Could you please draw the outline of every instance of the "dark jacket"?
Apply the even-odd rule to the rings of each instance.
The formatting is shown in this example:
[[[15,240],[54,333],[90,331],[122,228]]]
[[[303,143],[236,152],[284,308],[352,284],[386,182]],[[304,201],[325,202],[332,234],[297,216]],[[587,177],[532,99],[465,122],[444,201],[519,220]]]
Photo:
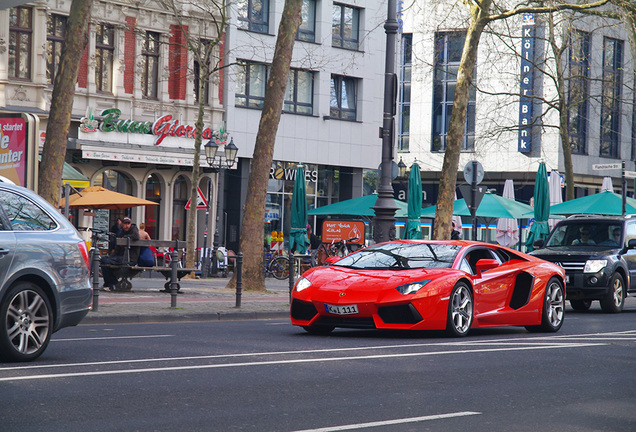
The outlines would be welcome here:
[[[134,224],[131,224],[128,232],[123,229],[117,234],[117,238],[125,238],[130,237],[131,240],[138,240],[140,239],[138,227]],[[129,265],[136,265],[138,261],[140,250],[139,246],[131,246],[130,250]],[[116,245],[114,251],[114,255],[124,256],[126,248],[126,245]]]

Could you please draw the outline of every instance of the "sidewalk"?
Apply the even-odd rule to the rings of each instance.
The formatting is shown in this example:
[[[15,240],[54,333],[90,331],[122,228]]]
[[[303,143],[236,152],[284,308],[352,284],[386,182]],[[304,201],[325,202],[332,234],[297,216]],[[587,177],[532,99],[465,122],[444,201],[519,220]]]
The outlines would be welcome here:
[[[232,320],[289,318],[289,280],[279,280],[272,278],[266,278],[267,293],[248,291],[249,283],[244,280],[240,308],[236,308],[236,290],[225,288],[230,278],[184,279],[180,281],[181,293],[177,295],[177,308],[171,308],[171,295],[162,291],[166,281],[161,274],[153,273],[149,278],[147,274],[132,279],[132,290],[128,292],[114,292],[99,290],[98,311],[90,311],[80,324],[113,324],[213,320]]]

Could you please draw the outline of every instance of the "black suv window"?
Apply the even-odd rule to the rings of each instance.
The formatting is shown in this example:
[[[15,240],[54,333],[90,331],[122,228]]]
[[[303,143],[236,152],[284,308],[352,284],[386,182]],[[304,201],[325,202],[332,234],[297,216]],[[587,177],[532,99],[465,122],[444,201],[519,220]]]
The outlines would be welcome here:
[[[0,201],[10,221],[12,229],[16,231],[49,230],[56,228],[58,226],[52,218],[35,204],[23,196],[7,191],[0,191]]]
[[[615,246],[617,247],[621,245],[622,231],[622,223],[615,221],[600,221],[596,220],[592,221],[578,221],[561,224],[557,226],[546,244],[547,247],[573,246]]]

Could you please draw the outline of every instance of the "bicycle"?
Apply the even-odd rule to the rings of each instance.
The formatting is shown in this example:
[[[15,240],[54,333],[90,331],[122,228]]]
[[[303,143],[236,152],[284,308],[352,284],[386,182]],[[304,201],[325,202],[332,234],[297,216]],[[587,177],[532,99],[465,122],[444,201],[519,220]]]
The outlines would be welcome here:
[[[279,280],[283,280],[289,278],[289,261],[288,257],[283,255],[277,254],[266,253],[264,266],[265,273],[266,277],[268,274]]]
[[[358,237],[354,237],[349,239],[345,239],[338,241],[333,240],[330,244],[325,243],[321,243],[321,244],[316,251],[315,256],[315,264],[313,262],[314,260],[312,255],[312,265],[323,265],[325,264],[327,258],[333,256],[342,257],[348,255],[352,251],[347,247],[347,243],[350,243],[354,241],[358,240]]]

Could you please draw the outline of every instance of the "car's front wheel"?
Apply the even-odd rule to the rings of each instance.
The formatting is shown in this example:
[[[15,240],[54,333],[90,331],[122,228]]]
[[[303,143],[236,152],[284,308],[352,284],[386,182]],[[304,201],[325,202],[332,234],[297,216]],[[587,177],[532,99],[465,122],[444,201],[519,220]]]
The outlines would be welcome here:
[[[556,278],[551,278],[546,286],[543,307],[541,324],[537,326],[526,326],[527,330],[531,331],[556,332],[560,329],[563,323],[565,304],[565,295],[562,283]]]
[[[40,287],[30,282],[19,282],[8,291],[0,306],[0,359],[4,361],[30,361],[35,359],[43,353],[51,339],[53,316],[51,306],[48,298]]]
[[[449,301],[446,332],[451,336],[458,337],[462,337],[467,335],[472,324],[473,318],[473,299],[472,292],[468,285],[462,282],[458,282],[455,286],[452,291]]]
[[[612,278],[608,292],[600,301],[603,312],[608,313],[618,313],[622,311],[624,305],[625,295],[625,287],[623,279],[619,273],[615,273]]]

